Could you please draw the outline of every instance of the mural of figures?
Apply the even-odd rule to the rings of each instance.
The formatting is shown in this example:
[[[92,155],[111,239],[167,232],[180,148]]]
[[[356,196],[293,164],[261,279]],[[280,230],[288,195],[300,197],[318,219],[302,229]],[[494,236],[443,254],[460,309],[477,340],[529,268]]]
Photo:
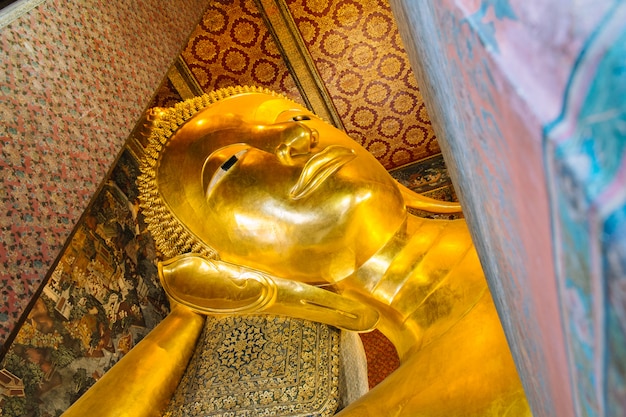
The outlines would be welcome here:
[[[445,201],[458,201],[457,197],[443,159],[443,155],[439,154],[423,160],[391,171],[392,176],[402,184],[416,192],[435,199]],[[427,218],[454,219],[463,217],[462,213],[441,214],[431,213],[411,208],[410,207],[409,212]]]
[[[138,208],[135,180],[139,172],[137,161],[127,148],[122,154],[108,181],[103,186],[75,232],[53,273],[16,337],[0,366],[0,387],[5,388],[0,405],[3,417],[42,416],[58,416],[153,328],[167,314],[169,306],[159,283],[155,264],[157,255]]]

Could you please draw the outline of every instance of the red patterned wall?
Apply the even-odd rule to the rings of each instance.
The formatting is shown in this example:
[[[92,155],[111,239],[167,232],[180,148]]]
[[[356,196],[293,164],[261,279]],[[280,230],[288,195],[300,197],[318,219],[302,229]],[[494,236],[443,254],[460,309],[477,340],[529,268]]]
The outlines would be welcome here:
[[[349,135],[360,142],[389,169],[438,154],[439,150],[422,98],[399,35],[395,21],[387,0],[286,0],[289,8],[299,28],[304,40]]]
[[[390,169],[427,158],[440,152],[432,127],[388,4],[386,0],[337,0],[329,1],[288,0],[287,5],[297,25],[305,44],[348,133],[379,159],[386,168]],[[233,2],[217,1],[211,6],[194,32],[182,55],[194,76],[206,92],[222,87],[242,84],[263,86],[280,92],[302,103],[298,90],[253,0],[238,0]]]
[[[284,61],[253,0],[240,0],[230,1],[214,1],[193,33],[182,55],[192,73],[204,91],[208,92],[223,87],[239,85],[254,85],[268,88],[284,94],[290,98],[304,104]]]

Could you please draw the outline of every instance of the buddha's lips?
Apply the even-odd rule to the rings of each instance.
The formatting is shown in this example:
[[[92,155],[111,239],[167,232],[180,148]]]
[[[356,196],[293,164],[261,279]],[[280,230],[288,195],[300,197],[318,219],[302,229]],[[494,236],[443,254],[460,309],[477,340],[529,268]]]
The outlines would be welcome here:
[[[307,196],[312,192],[331,175],[344,165],[356,157],[354,150],[346,147],[334,145],[326,148],[319,153],[313,155],[306,163],[296,184],[290,192],[290,197],[295,200],[303,198]]]

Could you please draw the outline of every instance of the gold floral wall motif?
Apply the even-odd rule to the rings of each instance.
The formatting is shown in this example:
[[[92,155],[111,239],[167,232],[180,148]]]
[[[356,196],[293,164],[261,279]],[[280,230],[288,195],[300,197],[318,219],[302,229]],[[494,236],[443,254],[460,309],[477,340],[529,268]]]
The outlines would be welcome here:
[[[327,325],[290,318],[264,315],[252,316],[229,316],[208,320],[195,353],[165,415],[167,417],[224,416],[291,415],[313,415],[321,417],[333,415],[338,403],[339,353],[339,331]]]

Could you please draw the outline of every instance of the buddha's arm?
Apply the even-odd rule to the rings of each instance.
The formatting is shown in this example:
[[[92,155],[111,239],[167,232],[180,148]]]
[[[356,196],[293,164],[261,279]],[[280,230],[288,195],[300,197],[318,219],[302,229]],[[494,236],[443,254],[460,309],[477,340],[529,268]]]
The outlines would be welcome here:
[[[407,354],[402,360],[399,368],[373,389],[341,411],[336,417],[376,417],[383,416],[406,417],[430,417],[434,416],[457,417],[500,417],[505,416],[532,417],[528,404],[491,297],[487,292],[476,303],[455,325],[432,342]],[[414,318],[409,317],[406,323],[409,327],[414,325]]]
[[[166,407],[178,384],[194,351],[196,342],[204,324],[204,318],[183,306],[176,306],[168,316],[112,368],[61,416],[66,417],[147,417],[160,416]]]
[[[397,183],[405,201],[406,206],[417,209],[434,213],[455,213],[463,211],[459,203],[436,200],[422,195],[413,191],[399,183]]]
[[[245,314],[256,313],[275,314],[321,322],[351,331],[370,331],[376,326],[379,316],[377,311],[366,305],[314,286],[270,276],[264,273],[224,262],[212,260],[193,254],[187,254],[172,259],[159,265],[159,273],[164,289],[171,298],[197,312],[205,314]]]

